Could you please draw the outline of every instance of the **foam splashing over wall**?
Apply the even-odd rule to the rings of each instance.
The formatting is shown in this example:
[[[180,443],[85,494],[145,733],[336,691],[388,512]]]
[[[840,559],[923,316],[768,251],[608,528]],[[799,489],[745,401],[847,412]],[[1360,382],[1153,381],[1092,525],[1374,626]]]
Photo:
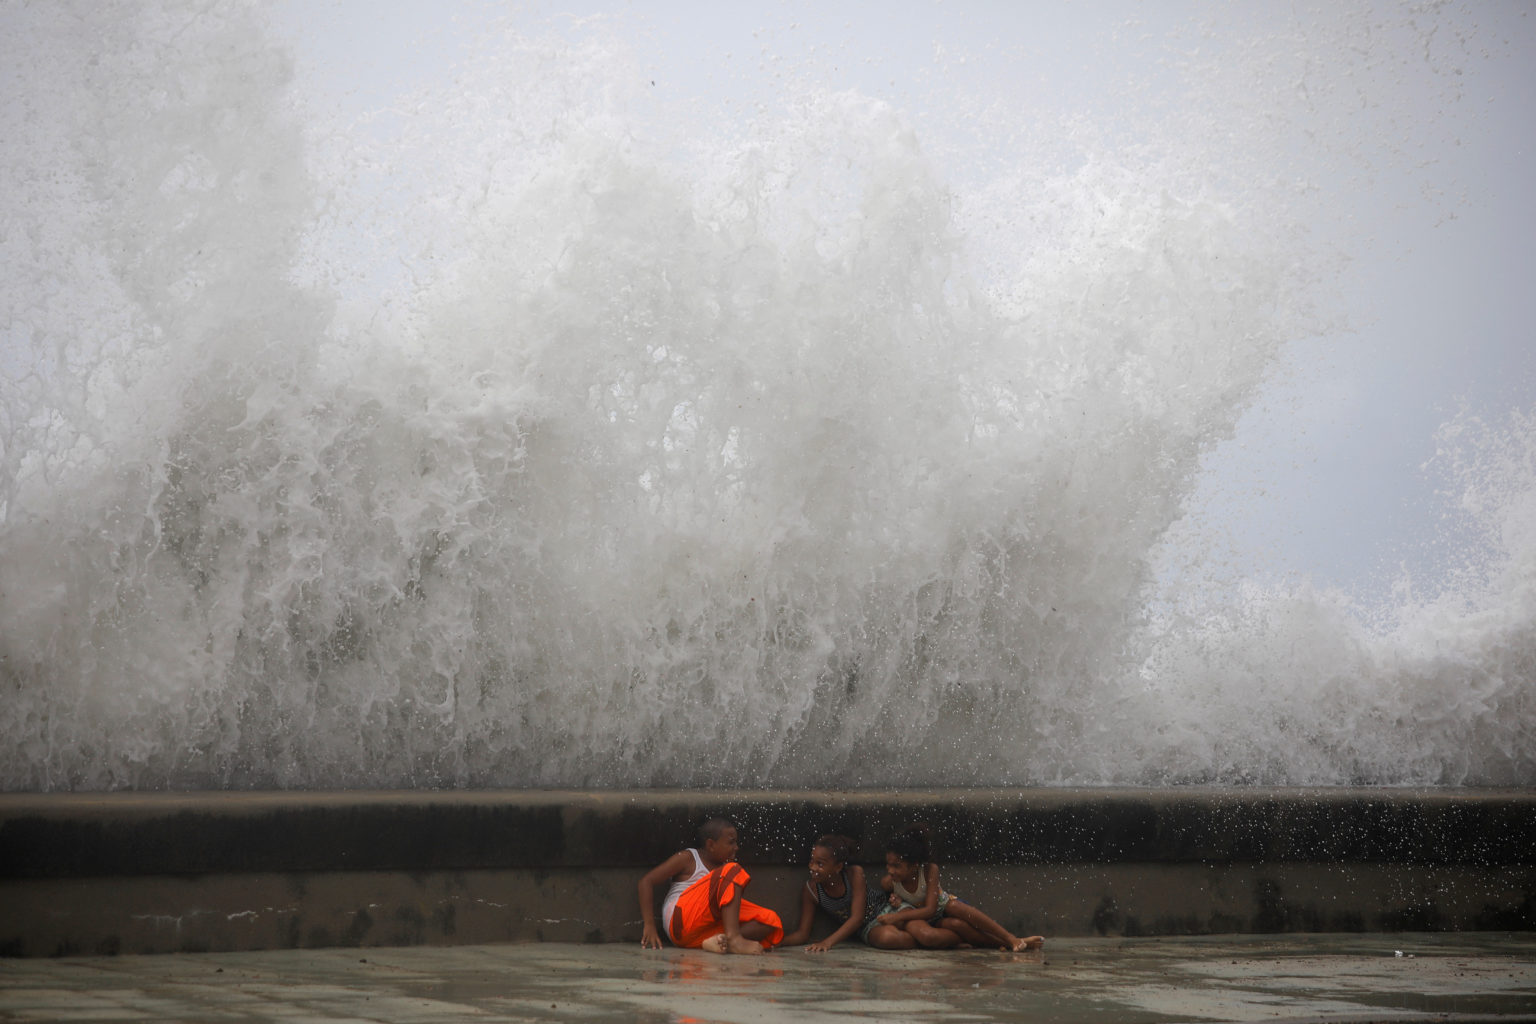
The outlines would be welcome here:
[[[1489,572],[1434,603],[1405,599],[1392,629],[1369,629],[1332,595],[1250,588],[1244,601],[1197,613],[1156,599],[1155,559],[1211,444],[1228,436],[1285,343],[1315,327],[1313,254],[1273,209],[1273,191],[1229,192],[1202,181],[1201,159],[1109,149],[1073,168],[1008,172],[964,187],[947,179],[904,111],[855,92],[816,92],[734,134],[652,142],[599,44],[509,40],[521,63],[462,79],[442,108],[368,144],[319,132],[293,97],[293,63],[249,8],[112,7],[82,23],[63,6],[31,12],[4,56],[35,76],[6,118],[20,139],[5,162],[6,340],[0,503],[0,780],[6,788],[1008,784],[1233,782],[1530,783],[1533,765],[1530,491],[1528,423],[1461,433],[1457,470],[1499,552]],[[377,200],[384,179],[414,199]]]

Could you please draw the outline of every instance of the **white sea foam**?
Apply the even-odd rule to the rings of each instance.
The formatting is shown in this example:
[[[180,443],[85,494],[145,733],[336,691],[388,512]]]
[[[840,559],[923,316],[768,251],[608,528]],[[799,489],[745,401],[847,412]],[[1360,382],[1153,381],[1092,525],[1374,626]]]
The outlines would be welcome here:
[[[904,111],[858,93],[805,91],[783,111],[727,132],[679,131],[627,90],[607,43],[507,39],[444,94],[345,132],[293,102],[291,61],[250,10],[110,9],[49,7],[20,16],[0,56],[26,86],[6,105],[3,413],[0,470],[0,781],[4,788],[994,784],[1195,782],[1531,784],[1536,778],[1536,482],[1531,422],[1449,424],[1445,459],[1487,548],[1476,566],[1426,599],[1404,592],[1390,621],[1368,623],[1338,595],[1249,585],[1202,603],[1197,579],[1159,580],[1155,569],[1208,447],[1228,435],[1286,342],[1318,328],[1318,253],[1291,227],[1288,184],[1230,185],[1248,150],[1219,166],[1193,144],[1208,124],[1161,147],[1104,148],[1064,164],[1056,148],[963,181],[948,176]]]

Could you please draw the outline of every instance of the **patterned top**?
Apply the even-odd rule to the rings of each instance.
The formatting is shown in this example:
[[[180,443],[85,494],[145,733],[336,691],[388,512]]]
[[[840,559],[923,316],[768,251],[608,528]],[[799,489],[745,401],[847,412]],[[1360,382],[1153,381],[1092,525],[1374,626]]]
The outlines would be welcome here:
[[[851,915],[852,897],[852,889],[846,868],[840,873],[843,886],[843,895],[834,898],[820,883],[806,883],[819,907],[841,923],[847,921]],[[865,897],[864,917],[866,921],[872,919],[880,910],[884,895],[882,891],[879,895],[866,891]]]

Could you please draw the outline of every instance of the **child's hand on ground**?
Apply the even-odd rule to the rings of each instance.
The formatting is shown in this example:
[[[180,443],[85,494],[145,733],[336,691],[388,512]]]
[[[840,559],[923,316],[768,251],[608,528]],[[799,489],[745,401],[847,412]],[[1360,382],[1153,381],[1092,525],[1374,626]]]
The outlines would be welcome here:
[[[662,943],[658,935],[654,926],[648,925],[644,927],[641,942],[642,948],[653,948],[658,949],[662,948]]]
[[[832,946],[824,941],[820,941],[806,946],[806,952],[811,953],[820,953],[827,952]]]

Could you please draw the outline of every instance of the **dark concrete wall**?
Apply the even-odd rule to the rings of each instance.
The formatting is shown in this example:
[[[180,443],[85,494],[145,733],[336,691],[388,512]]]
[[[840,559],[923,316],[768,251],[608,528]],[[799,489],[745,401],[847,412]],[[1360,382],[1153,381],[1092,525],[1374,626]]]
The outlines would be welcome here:
[[[743,862],[754,871],[751,898],[779,909],[793,926],[807,847],[819,833],[842,832],[861,840],[866,864],[882,860],[881,839],[914,820],[931,825],[946,888],[984,907],[1014,932],[1052,935],[1536,928],[1536,793],[1528,791],[1050,789],[881,792],[556,792],[552,791],[0,795],[0,953],[14,955],[544,940],[636,941],[640,932],[634,885],[640,874],[689,842],[694,823],[704,814],[725,812],[743,825]]]

